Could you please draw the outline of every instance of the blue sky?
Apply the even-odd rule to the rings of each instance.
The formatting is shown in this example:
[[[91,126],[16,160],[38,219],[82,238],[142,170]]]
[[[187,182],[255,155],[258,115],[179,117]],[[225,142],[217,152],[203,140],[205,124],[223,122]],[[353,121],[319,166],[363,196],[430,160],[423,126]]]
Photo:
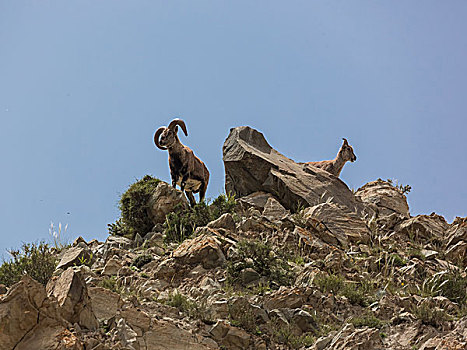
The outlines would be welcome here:
[[[240,1],[130,1],[116,0],[44,1],[0,0],[0,151],[2,166],[0,185],[1,252],[25,242],[49,239],[49,222],[68,224],[67,238],[106,239],[108,224],[118,218],[118,196],[136,179],[148,174],[169,181],[167,154],[155,148],[152,137],[155,130],[177,116],[186,120],[189,135],[180,137],[207,165],[212,175],[207,196],[214,197],[223,191],[222,145],[231,127],[249,125],[263,132],[271,145],[287,156],[300,162],[334,158],[344,136],[354,147],[358,162],[345,165],[341,177],[352,189],[378,178],[392,178],[413,186],[408,198],[412,215],[436,211],[451,221],[455,216],[467,216],[466,156],[467,104],[467,1]]]

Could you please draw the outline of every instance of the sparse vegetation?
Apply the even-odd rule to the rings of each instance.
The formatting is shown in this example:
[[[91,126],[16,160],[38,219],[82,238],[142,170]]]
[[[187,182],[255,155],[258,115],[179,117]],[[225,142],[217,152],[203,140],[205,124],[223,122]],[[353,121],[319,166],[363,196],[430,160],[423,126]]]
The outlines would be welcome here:
[[[391,184],[393,186],[400,190],[402,194],[405,194],[410,192],[412,188],[411,187],[410,185],[404,185],[399,183],[397,179],[393,180],[394,179],[387,179],[387,182]]]
[[[234,197],[229,195],[221,194],[210,204],[203,202],[198,203],[193,207],[186,210],[180,210],[170,213],[166,216],[166,221],[164,225],[166,237],[165,238],[166,242],[175,242],[180,243],[182,242],[193,234],[197,227],[201,227],[206,225],[211,221],[215,220],[225,213],[233,213],[236,206],[236,202]]]
[[[247,268],[253,268],[258,274],[267,278],[271,288],[276,288],[282,285],[290,285],[292,278],[291,270],[285,258],[278,252],[274,251],[272,247],[268,244],[257,240],[242,240],[237,245],[237,254],[227,265],[227,270],[228,280],[234,284],[239,281],[240,272]]]
[[[10,261],[4,261],[0,268],[0,284],[10,286],[19,281],[23,275],[27,274],[34,279],[44,285],[46,285],[53,273],[57,264],[57,260],[52,250],[47,243],[42,242],[40,243],[26,243],[22,245],[21,249],[17,250],[10,250],[9,253],[12,258]]]
[[[368,313],[358,317],[353,317],[350,322],[356,327],[362,327],[366,326],[372,328],[381,328],[384,326],[385,322],[376,317],[373,313]]]
[[[114,292],[119,293],[119,289],[117,283],[116,277],[114,276],[109,277],[103,278],[100,282],[100,286],[104,288],[108,289]]]
[[[436,328],[442,326],[444,322],[449,321],[452,317],[448,315],[445,310],[430,306],[428,303],[423,303],[420,305],[414,306],[412,310],[413,315],[418,319],[422,321],[423,324],[432,326]]]

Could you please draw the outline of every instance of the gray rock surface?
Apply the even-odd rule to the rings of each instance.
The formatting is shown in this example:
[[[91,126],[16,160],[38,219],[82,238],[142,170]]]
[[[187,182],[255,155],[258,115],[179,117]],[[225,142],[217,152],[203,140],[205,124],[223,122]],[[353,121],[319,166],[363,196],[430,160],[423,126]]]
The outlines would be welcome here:
[[[256,130],[246,126],[232,128],[223,146],[223,158],[226,175],[225,188],[227,193],[231,192],[238,197],[247,196],[255,192],[261,191],[273,194],[282,205],[289,210],[296,210],[299,205],[313,205],[328,199],[345,207],[352,211],[357,210],[363,210],[363,204],[357,201],[352,193],[340,179],[318,168],[299,164],[281,154],[270,146],[262,134]]]

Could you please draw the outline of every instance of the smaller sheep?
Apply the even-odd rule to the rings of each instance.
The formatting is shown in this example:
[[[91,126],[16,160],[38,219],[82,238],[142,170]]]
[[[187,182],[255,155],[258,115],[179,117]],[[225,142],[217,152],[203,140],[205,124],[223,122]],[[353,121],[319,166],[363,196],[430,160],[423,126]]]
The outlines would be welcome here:
[[[204,163],[197,157],[196,157],[191,149],[181,143],[177,135],[179,125],[187,137],[187,130],[184,121],[180,119],[175,119],[170,122],[169,127],[161,127],[155,132],[154,139],[154,143],[159,149],[168,150],[169,156],[169,165],[173,187],[179,186],[183,190],[193,207],[196,203],[193,193],[199,193],[199,199],[201,203],[204,199],[207,188],[210,174]]]
[[[303,164],[305,164],[320,168],[332,174],[338,178],[346,162],[349,161],[354,162],[357,158],[354,153],[352,146],[349,145],[347,140],[343,137],[343,143],[337,154],[336,158],[332,160],[326,160],[315,162],[308,162]]]

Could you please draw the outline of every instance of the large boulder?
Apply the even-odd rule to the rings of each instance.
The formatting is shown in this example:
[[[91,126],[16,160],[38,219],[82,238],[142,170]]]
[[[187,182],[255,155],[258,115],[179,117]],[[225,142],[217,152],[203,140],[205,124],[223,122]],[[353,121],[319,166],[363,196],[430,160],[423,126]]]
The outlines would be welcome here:
[[[173,252],[173,256],[179,263],[193,265],[202,264],[203,267],[207,269],[216,267],[222,265],[226,260],[224,255],[221,249],[221,245],[217,238],[213,235],[207,234],[203,234],[192,239],[186,240]]]
[[[357,200],[347,186],[340,179],[321,169],[303,164],[299,164],[288,158],[272,148],[260,132],[247,126],[232,128],[223,146],[223,158],[226,176],[225,187],[227,193],[232,193],[239,197],[247,196],[255,192],[261,191],[273,194],[286,209],[296,210],[300,204],[310,206],[328,200],[341,205],[352,211],[360,211],[364,208],[362,203]]]
[[[378,180],[370,182],[359,188],[355,194],[355,196],[361,199],[366,204],[372,207],[380,217],[389,215],[396,213],[406,218],[410,218],[409,208],[406,197],[401,190],[391,184],[390,182],[379,179]]]
[[[368,243],[371,233],[365,222],[356,214],[340,206],[333,203],[323,203],[304,210],[304,215],[307,225],[314,228],[322,241],[334,245],[339,245],[346,247],[351,243]]]
[[[39,311],[46,297],[45,287],[28,276],[24,276],[21,281],[11,287],[7,294],[0,299],[0,343],[2,349],[13,349],[22,338],[35,327],[38,321]]]
[[[419,215],[404,221],[396,226],[395,230],[409,237],[416,239],[421,239],[426,240],[434,238],[440,239],[444,239],[444,238],[449,227],[449,225],[443,217],[434,213],[428,215]]]
[[[75,271],[71,266],[57,278],[52,279],[47,286],[47,294],[56,298],[62,317],[73,324],[77,323],[82,327],[92,330],[98,329],[98,322],[92,310],[92,303],[89,297],[86,285],[80,272]]]

